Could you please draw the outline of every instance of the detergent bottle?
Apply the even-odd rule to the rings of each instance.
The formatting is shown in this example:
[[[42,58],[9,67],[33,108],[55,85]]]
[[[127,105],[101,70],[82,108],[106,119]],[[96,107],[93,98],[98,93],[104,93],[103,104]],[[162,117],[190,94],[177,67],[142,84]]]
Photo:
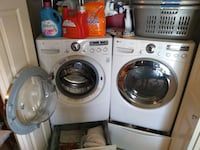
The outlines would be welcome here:
[[[105,8],[104,4],[104,0],[98,0],[96,1],[87,1],[84,5],[88,14],[88,20],[89,36],[92,37],[101,37],[105,36],[106,32],[106,22],[104,8]]]
[[[62,21],[61,17],[58,12],[54,10],[51,6],[51,2],[49,1],[44,1],[42,10],[40,11],[41,23],[41,27],[42,35],[45,37],[61,37],[62,33],[62,29],[61,24],[62,26]]]
[[[63,22],[62,26],[63,30],[63,36],[69,38],[76,38],[81,39],[79,38],[84,38],[88,37],[89,32],[88,30],[87,17],[87,13],[84,7],[85,6],[80,6],[79,10],[71,9],[67,7],[64,7],[63,10],[63,15],[62,13],[63,18]]]
[[[82,36],[83,38],[84,36],[84,38],[89,36],[89,32],[88,21],[87,22],[88,17],[88,13],[86,11],[85,7],[81,5],[80,8],[79,13],[79,17],[78,17],[80,20],[80,25],[82,28],[81,32]]]

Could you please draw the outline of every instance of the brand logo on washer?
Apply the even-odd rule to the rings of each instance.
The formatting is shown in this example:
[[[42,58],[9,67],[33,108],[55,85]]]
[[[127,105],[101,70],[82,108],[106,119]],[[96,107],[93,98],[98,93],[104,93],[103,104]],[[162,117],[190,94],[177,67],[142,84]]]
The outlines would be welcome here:
[[[80,49],[80,44],[77,42],[73,42],[71,45],[71,49],[74,51],[79,51]]]

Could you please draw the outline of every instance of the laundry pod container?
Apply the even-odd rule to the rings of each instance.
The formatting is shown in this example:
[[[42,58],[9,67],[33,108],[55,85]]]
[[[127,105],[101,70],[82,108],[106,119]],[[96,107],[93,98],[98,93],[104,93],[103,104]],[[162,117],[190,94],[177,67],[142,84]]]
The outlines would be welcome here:
[[[131,2],[131,5],[134,19],[135,31],[136,35],[146,37],[164,38],[175,39],[192,39],[196,36],[197,32],[195,31],[199,30],[200,26],[200,0],[135,0]]]

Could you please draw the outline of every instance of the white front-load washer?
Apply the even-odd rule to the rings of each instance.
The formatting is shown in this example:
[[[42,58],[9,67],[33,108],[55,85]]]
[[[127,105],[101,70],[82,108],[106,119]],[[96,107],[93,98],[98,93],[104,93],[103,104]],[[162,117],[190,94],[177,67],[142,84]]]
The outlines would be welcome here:
[[[107,120],[109,117],[110,95],[111,72],[112,50],[112,38],[109,36],[102,38],[74,39],[57,38],[53,39],[48,39],[40,37],[36,40],[37,49],[39,61],[40,66],[49,73],[49,80],[53,81],[56,88],[57,93],[58,97],[58,102],[54,113],[51,119],[51,123],[54,124],[77,123],[103,120]]]
[[[139,38],[130,39],[114,38],[113,59],[112,81],[111,94],[111,120],[134,125],[143,129],[147,128],[158,131],[169,133],[171,130],[177,113],[185,83],[188,75],[195,44],[191,41],[178,41],[162,40]]]

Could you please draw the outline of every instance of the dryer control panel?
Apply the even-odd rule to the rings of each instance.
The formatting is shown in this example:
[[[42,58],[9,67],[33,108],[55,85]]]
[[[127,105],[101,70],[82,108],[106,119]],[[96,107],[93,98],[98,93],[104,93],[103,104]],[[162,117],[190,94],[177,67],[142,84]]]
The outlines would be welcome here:
[[[147,54],[151,54],[156,56],[160,56],[166,58],[176,60],[181,60],[179,61],[186,59],[190,53],[190,45],[188,44],[173,43],[172,45],[172,43],[168,44],[158,43],[156,44],[152,43],[148,43],[150,44],[146,44],[146,49],[145,47],[146,53]]]
[[[114,40],[114,46],[113,55],[127,56],[140,57],[149,57],[153,59],[163,59],[175,61],[184,62],[190,60],[193,53],[195,44],[194,43],[193,41],[179,41],[167,40],[165,41],[161,39],[159,40],[151,39],[153,40],[147,39],[127,39],[117,38],[115,39]]]

